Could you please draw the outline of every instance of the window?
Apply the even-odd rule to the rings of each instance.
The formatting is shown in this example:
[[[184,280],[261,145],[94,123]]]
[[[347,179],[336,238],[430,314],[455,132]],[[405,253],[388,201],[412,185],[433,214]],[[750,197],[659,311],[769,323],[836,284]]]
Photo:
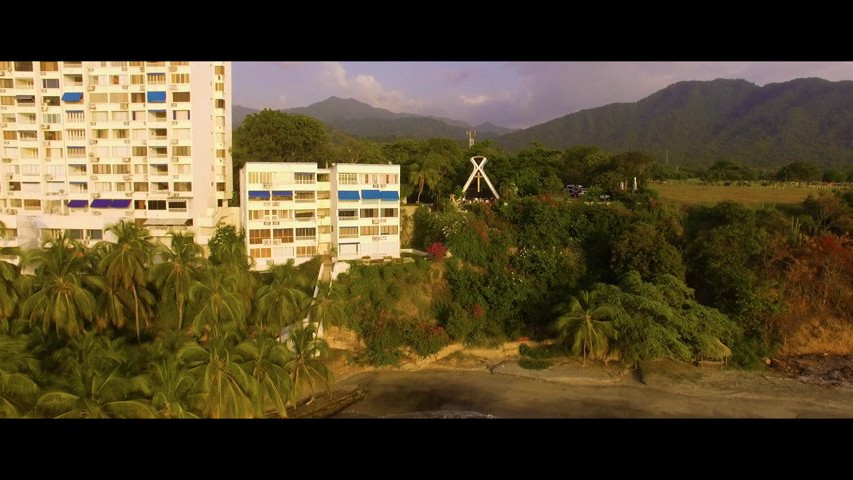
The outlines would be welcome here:
[[[225,157],[225,149],[217,149],[216,152],[216,157],[220,159],[224,159]]]
[[[314,192],[308,191],[309,192],[303,191],[299,191],[295,192],[296,202],[314,202],[315,198]]]
[[[358,210],[353,209],[351,210],[340,210],[338,211],[338,215],[339,219],[347,220],[352,219],[358,219]]]
[[[108,103],[109,95],[106,93],[92,93],[89,95],[90,101],[90,103],[95,103],[99,104],[104,103]]]
[[[113,129],[112,131],[114,140],[115,139],[129,139],[129,130],[127,129]]]
[[[326,208],[322,209],[317,209],[317,214],[318,218],[326,218],[330,216],[330,209]]]
[[[370,236],[379,235],[379,226],[363,226],[361,227],[360,228],[360,234],[363,236]]]
[[[148,172],[148,166],[145,164],[136,164],[138,165],[134,165],[134,173],[137,174],[147,174]]]
[[[316,246],[297,246],[296,249],[296,257],[308,257],[316,255]]]
[[[49,113],[51,114],[43,114],[43,122],[46,123],[50,124],[59,123],[61,122],[61,114],[53,113]]]
[[[339,227],[339,238],[357,238],[359,231],[358,227]]]
[[[54,140],[62,140],[62,132],[60,131],[45,131],[44,134],[44,139],[47,140],[53,141]]]
[[[249,172],[249,183],[271,183],[272,179],[272,172]]]
[[[191,147],[189,146],[176,146],[172,148],[173,152],[173,156],[190,156],[191,154]]]
[[[296,184],[314,184],[314,173],[295,173],[294,176]]]
[[[314,240],[316,236],[316,228],[296,228],[295,231],[296,236],[296,240]]]
[[[83,111],[66,111],[66,121],[69,123],[80,123],[84,122],[85,118]]]
[[[40,70],[43,72],[54,72],[58,71],[58,62],[54,61],[42,61],[44,62],[40,62]]]
[[[147,147],[139,146],[136,146],[132,147],[132,156],[137,157],[143,157],[147,155]]]
[[[144,75],[138,74],[134,75],[130,75],[131,84],[134,85],[140,85],[144,84],[144,79],[145,79]]]
[[[62,158],[62,154],[63,150],[60,148],[45,148],[45,150],[46,158],[51,159],[58,159]]]
[[[176,84],[186,84],[190,83],[190,77],[188,73],[181,73],[179,74],[172,74],[171,77],[171,83]]]
[[[339,183],[345,185],[352,185],[357,184],[357,175],[354,173],[339,173]]]
[[[148,121],[157,122],[165,122],[167,119],[167,115],[165,110],[150,110],[148,117]]]
[[[185,212],[187,209],[187,201],[168,201],[168,207],[169,211],[181,212]]]
[[[120,175],[129,175],[130,173],[130,165],[128,164],[116,164],[112,166],[113,168],[113,174]]]
[[[293,229],[272,229],[273,239],[279,240],[282,243],[293,243],[294,239],[293,233]]]
[[[218,82],[216,82],[215,85],[215,91],[220,92],[224,92],[224,83]]]
[[[125,158],[131,156],[131,147],[127,146],[117,146],[112,148],[112,157]]]
[[[108,157],[110,154],[110,147],[104,146],[100,146],[98,147],[94,147],[93,152],[95,157],[99,158]]]
[[[111,112],[112,121],[118,121],[122,122],[129,121],[129,112],[125,111],[115,111]]]
[[[85,130],[81,129],[70,129],[66,131],[67,139],[71,141],[83,141],[86,137]],[[85,147],[69,147],[69,153],[72,148],[83,149],[82,154],[85,155]]]
[[[111,182],[95,182],[93,185],[93,191],[96,192],[111,192],[113,191]]]
[[[127,93],[110,93],[109,96],[109,102],[112,103],[127,103],[129,98]]]
[[[292,215],[293,211],[291,210],[273,210],[274,218],[281,219],[289,219],[293,218]]]
[[[94,138],[99,139],[106,139],[109,137],[108,133],[110,132],[106,129],[94,129],[92,130],[93,136]],[[107,112],[103,112],[101,113],[105,113]]]
[[[131,96],[131,103],[146,103],[146,94],[143,92],[139,92],[137,93],[132,93]]]
[[[225,67],[223,66],[216,66],[215,65],[214,70],[215,75],[224,75],[225,71]]]
[[[16,140],[17,138],[17,132],[15,131],[4,131],[3,134],[3,139],[6,140]]]
[[[269,240],[271,237],[270,230],[266,229],[260,230],[255,229],[251,229],[249,232],[249,244],[263,244],[263,240]]]
[[[52,164],[50,165],[46,165],[46,174],[56,176],[64,176],[66,171],[65,166],[63,165],[58,165]]]
[[[177,192],[191,192],[192,190],[192,182],[174,182],[174,191]]]
[[[92,240],[102,240],[103,238],[103,230],[97,229],[91,229],[87,230],[87,237]]]
[[[190,102],[190,93],[188,92],[174,92],[172,95],[172,102],[178,103],[181,102]]]
[[[22,72],[32,72],[33,70],[33,62],[14,62],[14,67],[15,71]]]
[[[322,226],[318,226],[318,234],[327,234],[331,233],[332,230],[331,225],[320,225]]]
[[[271,258],[271,248],[267,247],[265,248],[253,248],[249,250],[250,255],[253,259],[262,258]]]
[[[399,227],[395,225],[385,225],[387,226],[382,226],[380,227],[380,231],[381,235],[397,235],[398,233],[398,229]]]
[[[13,88],[13,86],[12,79],[8,78],[0,78],[0,88]]]
[[[173,113],[173,120],[182,121],[186,121],[190,120],[190,111],[188,110],[174,110]]]
[[[36,176],[40,174],[40,169],[38,164],[25,164],[20,166],[20,174],[25,175]]]
[[[34,182],[21,182],[21,193],[41,193],[41,184]]]
[[[94,111],[96,112],[92,112],[92,120],[95,121],[101,122],[108,121],[109,119],[109,112],[103,111]]]
[[[119,192],[129,192],[131,188],[131,184],[128,182],[117,182],[116,184],[115,182],[115,187],[114,191]]]
[[[86,175],[87,171],[86,165],[75,164],[71,164],[67,167],[69,167],[69,175]]]
[[[314,218],[314,214],[315,214],[314,210],[295,210],[294,215],[297,220],[310,220]]]
[[[225,100],[221,99],[217,99],[215,102],[215,108],[225,109]]]
[[[190,129],[188,128],[175,128],[177,129],[173,129],[173,138],[180,139],[189,139],[191,138]]]
[[[134,182],[133,185],[133,191],[138,192],[148,192],[148,183],[146,182]]]
[[[375,218],[379,217],[379,209],[362,209],[361,210],[360,214],[362,218]]]
[[[148,203],[148,209],[151,210],[166,210],[166,201],[162,200],[149,200]]]
[[[264,218],[264,214],[268,211],[260,210],[249,210],[248,214],[249,220],[263,220]]]
[[[317,200],[326,200],[330,199],[330,192],[326,190],[320,190],[318,191],[317,192]]]
[[[149,129],[149,132],[150,138],[163,140],[167,138],[167,130],[165,129]]]
[[[59,83],[59,79],[44,79],[42,80],[43,88],[48,89],[59,88],[60,84]]]
[[[164,85],[166,82],[166,73],[147,73],[147,83],[150,85]]]
[[[382,217],[385,218],[396,218],[398,215],[398,209],[396,208],[383,208],[382,211]]]

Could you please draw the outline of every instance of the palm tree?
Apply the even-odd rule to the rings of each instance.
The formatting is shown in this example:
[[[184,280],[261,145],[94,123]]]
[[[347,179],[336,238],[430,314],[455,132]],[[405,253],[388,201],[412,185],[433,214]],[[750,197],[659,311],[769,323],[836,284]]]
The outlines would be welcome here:
[[[154,264],[150,276],[163,297],[167,297],[174,300],[178,312],[177,329],[181,331],[184,314],[184,308],[191,288],[194,282],[198,280],[205,267],[209,266],[208,262],[203,256],[203,248],[194,242],[193,235],[170,232],[171,242],[171,248],[160,247],[157,252],[162,259],[162,263]]]
[[[5,322],[13,318],[15,314],[16,308],[20,300],[16,283],[20,275],[20,269],[15,265],[0,259],[0,322]],[[0,255],[6,255],[8,248],[0,249]]]
[[[568,312],[557,318],[554,325],[559,335],[560,340],[576,355],[582,352],[584,365],[587,356],[595,358],[606,354],[610,340],[617,335],[612,321],[618,317],[617,311],[613,306],[599,303],[599,292],[583,290],[577,297],[571,297]]]
[[[121,221],[106,230],[117,236],[117,241],[104,256],[101,261],[101,267],[108,284],[117,289],[121,288],[131,292],[133,299],[133,314],[136,328],[137,340],[140,341],[140,305],[144,306],[142,314],[147,327],[148,321],[148,312],[146,306],[153,304],[153,297],[146,288],[146,270],[150,266],[152,258],[152,251],[147,230],[129,222]]]
[[[21,316],[28,319],[31,324],[39,320],[45,333],[52,325],[58,334],[64,332],[71,336],[77,335],[83,329],[84,323],[93,320],[95,309],[94,296],[83,285],[82,279],[85,272],[86,264],[82,248],[63,233],[56,238],[46,241],[43,248],[34,250],[25,255],[22,263],[26,266],[35,265],[34,293],[25,300],[21,308]]]
[[[285,407],[291,397],[292,385],[287,365],[293,355],[291,351],[273,337],[262,335],[251,340],[245,341],[236,347],[236,352],[242,357],[242,368],[256,380],[258,388],[258,394],[255,398],[257,411],[265,412],[270,404],[274,405],[279,417],[283,418],[287,416]]]
[[[326,365],[317,358],[328,352],[328,345],[323,339],[317,338],[314,326],[310,323],[307,327],[292,329],[286,342],[287,347],[291,350],[292,356],[287,363],[287,368],[290,374],[293,387],[291,400],[295,403],[298,399],[304,383],[307,382],[311,391],[311,398],[309,403],[314,400],[315,392],[314,386],[316,381],[324,385],[329,390],[332,376],[331,372]]]
[[[344,313],[338,298],[337,290],[333,288],[331,282],[319,285],[316,297],[312,301],[309,308],[309,315],[310,320],[318,325],[318,333],[332,324],[336,325],[344,319]]]
[[[422,162],[415,162],[409,165],[409,182],[417,188],[418,192],[416,203],[420,204],[420,197],[423,192],[426,181],[426,175],[425,164]]]
[[[36,363],[34,358],[26,351],[26,342],[21,339],[2,335],[0,339],[0,418],[6,418],[17,417],[28,410],[28,405],[31,405],[39,390],[37,385],[26,372],[31,371]]]
[[[182,367],[176,359],[165,359],[151,364],[148,385],[153,394],[151,401],[152,405],[163,418],[199,418],[196,414],[191,411],[190,404],[190,399],[199,394],[199,385],[198,378]]]
[[[70,343],[60,354],[63,359],[62,391],[49,392],[41,396],[36,403],[36,411],[42,414],[58,418],[154,418],[157,414],[148,401],[140,398],[140,393],[146,390],[144,376],[129,377],[126,375],[127,363],[124,358],[123,343],[90,332]]]
[[[190,288],[189,297],[194,315],[192,319],[192,326],[196,333],[200,335],[209,328],[214,338],[221,335],[223,326],[226,330],[246,330],[246,311],[243,299],[238,292],[239,286],[239,277],[233,274],[229,274],[221,267],[213,267],[205,270],[201,281],[196,283]]]
[[[288,325],[302,320],[310,298],[304,289],[304,285],[300,285],[301,278],[292,261],[284,265],[275,265],[270,272],[273,281],[258,288],[255,315],[262,328],[265,324],[277,334],[280,334],[282,325]]]
[[[223,338],[215,339],[204,346],[191,342],[181,349],[178,354],[179,360],[185,364],[190,374],[196,379],[202,390],[197,397],[196,404],[201,413],[212,418],[250,418],[261,415],[254,398],[257,391],[257,381],[238,364],[239,356],[232,354],[225,344],[234,333],[229,333]]]

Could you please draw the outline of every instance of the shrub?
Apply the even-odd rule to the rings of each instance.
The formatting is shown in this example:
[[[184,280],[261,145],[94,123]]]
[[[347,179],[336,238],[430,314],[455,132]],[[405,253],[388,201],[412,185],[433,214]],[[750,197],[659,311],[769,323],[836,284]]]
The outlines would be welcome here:
[[[432,260],[436,260],[443,259],[445,256],[447,249],[441,242],[435,242],[426,249],[426,253],[429,255]]]

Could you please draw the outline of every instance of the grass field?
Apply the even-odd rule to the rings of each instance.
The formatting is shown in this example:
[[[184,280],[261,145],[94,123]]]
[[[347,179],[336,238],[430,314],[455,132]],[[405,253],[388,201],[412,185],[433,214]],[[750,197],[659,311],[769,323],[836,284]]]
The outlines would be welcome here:
[[[785,186],[781,185],[761,186],[724,186],[675,183],[649,185],[651,189],[657,190],[662,201],[673,204],[695,204],[712,205],[721,201],[730,200],[752,207],[758,208],[764,205],[786,205],[799,204],[810,194],[816,195],[821,192],[831,192],[831,188],[827,185],[805,186]]]

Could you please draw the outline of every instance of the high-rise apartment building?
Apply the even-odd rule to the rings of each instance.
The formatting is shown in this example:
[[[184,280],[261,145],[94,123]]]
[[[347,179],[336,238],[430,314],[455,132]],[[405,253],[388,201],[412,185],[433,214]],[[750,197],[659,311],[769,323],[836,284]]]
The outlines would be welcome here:
[[[85,243],[105,238],[104,229],[121,220],[130,220],[149,229],[154,237],[165,237],[169,230],[194,232],[199,243],[206,245],[218,222],[236,222],[227,206],[232,194],[231,165],[231,67],[229,62],[125,62],[0,61],[0,129],[4,138],[0,154],[0,221],[7,227],[0,246],[34,247],[63,230]]]
[[[315,255],[333,253],[338,259],[347,260],[369,257],[377,259],[400,256],[400,166],[373,164],[336,164],[327,169],[317,167],[317,163],[276,163],[248,162],[240,172],[241,222],[245,230],[247,251],[254,260],[256,270],[267,270],[270,266],[294,260],[296,264],[303,263]]]

